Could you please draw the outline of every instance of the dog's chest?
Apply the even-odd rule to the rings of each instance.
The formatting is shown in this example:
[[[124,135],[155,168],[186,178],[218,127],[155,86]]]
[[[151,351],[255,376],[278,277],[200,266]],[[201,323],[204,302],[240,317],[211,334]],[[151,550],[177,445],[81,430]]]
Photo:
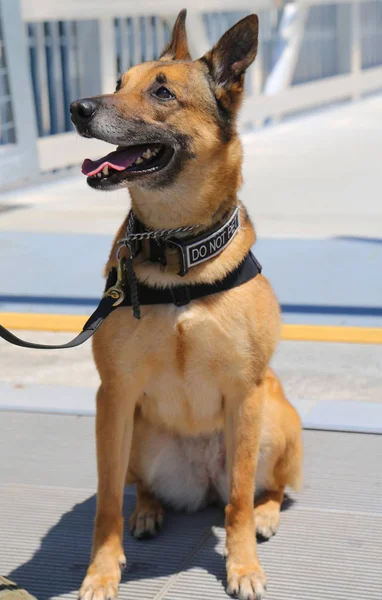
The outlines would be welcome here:
[[[201,307],[188,307],[184,309],[169,307],[167,311],[163,308],[159,311],[153,312],[150,339],[145,339],[144,350],[141,355],[141,359],[147,366],[144,387],[139,402],[143,416],[156,425],[160,424],[181,434],[190,435],[210,432],[222,426],[224,375],[227,371],[227,365],[232,361],[232,353],[227,343],[225,331],[209,312]]]

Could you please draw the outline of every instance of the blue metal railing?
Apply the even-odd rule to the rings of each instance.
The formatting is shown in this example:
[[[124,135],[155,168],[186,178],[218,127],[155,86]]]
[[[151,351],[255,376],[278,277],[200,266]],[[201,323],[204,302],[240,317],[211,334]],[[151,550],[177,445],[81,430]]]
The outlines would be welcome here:
[[[342,41],[338,35],[339,20],[338,5],[323,5],[321,6],[312,6],[309,11],[307,22],[305,28],[304,36],[292,83],[295,85],[336,75],[342,74],[349,71],[350,64],[345,68],[339,59],[339,54]],[[350,45],[350,31],[347,31],[346,43]],[[345,55],[350,56],[349,50]],[[350,4],[347,8],[350,10]]]
[[[80,95],[80,81],[81,77],[80,64],[81,57],[78,37],[78,23],[74,21],[61,21],[57,22],[33,23],[27,26],[29,49],[29,56],[38,132],[40,137],[51,135],[71,130],[70,114],[68,108],[71,101]]]
[[[27,24],[30,64],[38,132],[41,137],[72,130],[68,108],[71,101],[81,96],[98,93],[100,84],[95,76],[94,65],[99,55],[99,34],[97,21],[49,21],[51,22]],[[349,72],[351,56],[350,4],[326,4],[310,8],[303,40],[292,83],[299,84]],[[114,23],[116,71],[123,72],[139,62],[157,58],[169,36],[169,27],[159,16],[115,18]],[[361,43],[362,69],[382,65],[382,0],[372,0],[361,4]],[[275,50],[281,11],[277,9],[260,14],[261,67],[263,84],[273,67],[275,60]],[[212,46],[222,33],[245,14],[237,11],[216,13],[205,13],[203,17],[207,35]],[[14,134],[10,109],[7,103],[6,85],[0,62],[0,93],[2,133],[0,140],[11,139]]]
[[[170,32],[167,23],[157,16],[151,16],[147,17],[133,17],[117,18],[114,20],[116,44],[117,70],[121,73],[127,70],[135,64],[141,62],[154,60],[158,58],[162,51],[165,44],[169,38]]]

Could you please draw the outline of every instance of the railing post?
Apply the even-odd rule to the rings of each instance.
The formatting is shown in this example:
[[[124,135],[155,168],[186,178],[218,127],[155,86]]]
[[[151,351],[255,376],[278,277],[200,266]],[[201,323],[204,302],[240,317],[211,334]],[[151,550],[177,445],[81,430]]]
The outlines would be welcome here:
[[[361,44],[361,8],[359,0],[353,0],[351,10],[351,71],[353,79],[353,99],[356,100],[361,97],[361,80],[360,76],[362,69]]]
[[[309,7],[299,2],[295,2],[286,5],[284,8],[279,30],[275,64],[264,86],[264,95],[275,95],[285,90],[291,85],[303,38]],[[281,114],[275,116],[276,121],[281,118]]]
[[[77,59],[79,67],[79,82],[78,91],[79,97],[86,97],[96,95],[101,93],[101,87],[102,79],[101,68],[102,66],[100,41],[98,48],[97,41],[99,35],[98,22],[94,20],[80,20],[76,22],[77,38]],[[71,97],[71,101],[78,99]],[[92,60],[88,60],[91,55]]]
[[[114,18],[106,17],[99,20],[100,61],[101,87],[102,93],[111,93],[115,90],[117,78],[116,43],[115,39]]]
[[[26,31],[25,24],[22,20],[19,0],[0,0],[0,15],[10,91],[12,108],[16,137],[16,143],[7,145],[7,151],[0,154],[0,172],[2,183],[7,184],[19,180],[37,179],[39,172],[37,149],[37,131],[28,56]]]
[[[352,32],[351,15],[352,5],[347,3],[343,4],[338,4],[336,9],[337,13],[337,25],[336,29],[337,43],[337,65],[339,74],[343,74],[350,73],[352,68],[351,63]]]

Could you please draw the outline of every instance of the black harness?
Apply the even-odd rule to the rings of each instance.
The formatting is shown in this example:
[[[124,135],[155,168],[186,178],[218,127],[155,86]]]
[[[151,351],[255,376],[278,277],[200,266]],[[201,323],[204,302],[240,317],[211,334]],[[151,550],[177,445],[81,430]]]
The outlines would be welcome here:
[[[135,275],[131,265],[132,259],[141,250],[139,242],[146,239],[153,241],[146,236],[139,240],[139,235],[144,235],[144,231],[137,234],[135,229],[134,237],[134,249],[132,249],[132,239],[126,244],[126,238],[120,241],[129,247],[131,253],[129,258],[120,258],[118,269],[114,267],[110,270],[105,289],[105,293],[98,306],[85,324],[82,331],[72,340],[65,344],[59,345],[47,345],[33,343],[20,339],[0,324],[0,337],[8,342],[20,347],[40,349],[59,349],[76,347],[82,344],[91,337],[113,311],[122,306],[134,308],[136,304],[141,305],[173,304],[178,307],[184,306],[194,300],[210,295],[226,291],[243,284],[257,276],[261,271],[261,266],[251,252],[247,254],[243,262],[223,279],[210,284],[179,285],[162,289],[148,286],[135,279],[133,286],[132,283]],[[178,275],[183,275],[193,266],[205,261],[221,252],[230,242],[238,231],[239,225],[239,214],[237,208],[224,224],[199,236],[182,241],[171,238],[163,240],[154,239],[154,251],[158,245],[160,249],[156,259],[151,253],[150,260],[164,262],[166,255],[166,248],[176,247],[180,258],[181,271]]]

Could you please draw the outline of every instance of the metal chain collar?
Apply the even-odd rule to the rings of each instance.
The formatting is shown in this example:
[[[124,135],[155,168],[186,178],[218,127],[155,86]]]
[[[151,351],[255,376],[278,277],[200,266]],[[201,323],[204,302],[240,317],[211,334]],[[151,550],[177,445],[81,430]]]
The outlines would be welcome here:
[[[140,233],[133,233],[135,228],[136,218],[134,212],[131,210],[129,215],[127,227],[125,236],[117,241],[118,248],[117,253],[117,258],[119,259],[120,252],[123,247],[129,247],[131,253],[131,246],[132,242],[153,239],[167,239],[179,233],[185,233],[193,230],[197,227],[196,225],[186,226],[171,229],[151,230]]]
[[[136,222],[136,218],[132,209],[129,214],[126,232],[125,236],[117,241],[117,257],[118,261],[117,280],[113,287],[108,289],[105,295],[115,298],[114,306],[121,304],[125,297],[125,293],[126,277],[131,293],[133,314],[136,319],[140,319],[141,315],[138,291],[138,281],[132,263],[134,257],[133,242],[152,239],[167,239],[176,234],[191,231],[196,228],[196,225],[176,228],[165,230],[155,230],[139,233],[134,233]],[[130,255],[127,259],[120,257],[121,248],[128,247]]]

